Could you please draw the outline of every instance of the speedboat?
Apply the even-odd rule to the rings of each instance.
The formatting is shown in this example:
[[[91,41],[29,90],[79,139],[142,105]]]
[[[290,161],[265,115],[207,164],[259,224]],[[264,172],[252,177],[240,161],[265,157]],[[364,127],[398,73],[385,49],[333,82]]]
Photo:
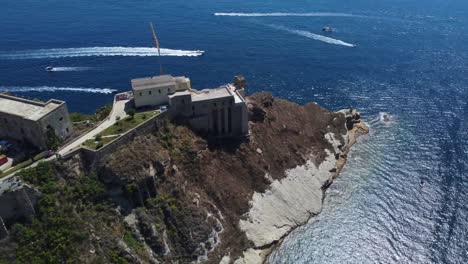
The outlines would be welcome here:
[[[47,71],[53,71],[54,67],[50,66],[49,66],[44,69]]]
[[[327,27],[323,27],[322,30],[322,31],[327,32],[333,32],[334,31],[333,28],[326,26]]]

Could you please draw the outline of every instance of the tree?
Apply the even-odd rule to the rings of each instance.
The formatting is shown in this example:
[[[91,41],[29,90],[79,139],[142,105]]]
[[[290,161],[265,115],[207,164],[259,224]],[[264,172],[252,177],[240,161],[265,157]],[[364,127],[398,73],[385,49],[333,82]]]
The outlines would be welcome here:
[[[132,120],[134,117],[135,113],[135,109],[131,108],[132,109],[129,109],[127,113],[131,118]]]
[[[46,142],[47,148],[54,151],[58,149],[62,143],[63,141],[61,138],[56,135],[55,131],[52,127],[48,126],[47,128],[46,135]]]

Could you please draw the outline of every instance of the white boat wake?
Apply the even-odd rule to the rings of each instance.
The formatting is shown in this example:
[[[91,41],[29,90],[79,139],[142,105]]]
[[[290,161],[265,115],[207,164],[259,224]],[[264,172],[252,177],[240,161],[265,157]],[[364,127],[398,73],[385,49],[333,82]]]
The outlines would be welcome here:
[[[0,86],[0,91],[13,92],[13,93],[32,92],[54,92],[59,91],[78,92],[93,93],[110,94],[116,92],[117,92],[117,90],[108,88],[96,88],[74,87],[57,87],[49,86],[27,87],[22,87],[14,86],[6,87]]]
[[[89,70],[92,68],[90,67],[52,67],[49,71],[55,72],[68,71],[84,71]]]
[[[275,12],[271,13],[214,13],[215,16],[222,16],[243,17],[289,17],[293,16],[302,17],[359,17],[361,16],[345,13],[338,13],[322,12],[300,13],[292,13],[278,12]]]
[[[274,29],[281,30],[294,34],[301,36],[324,42],[331,44],[340,45],[350,47],[355,47],[356,45],[339,40],[324,36],[312,33],[312,32],[300,30],[291,29],[283,26],[270,24],[265,24],[265,25]]]
[[[158,56],[158,52],[156,48],[146,47],[86,47],[82,48],[65,48],[47,49],[29,50],[4,53],[0,53],[0,59],[36,59],[55,58],[78,57],[103,56],[138,56],[142,57],[151,56]],[[184,50],[168,49],[160,48],[161,56],[183,56],[194,57],[203,55],[204,51],[198,50]]]

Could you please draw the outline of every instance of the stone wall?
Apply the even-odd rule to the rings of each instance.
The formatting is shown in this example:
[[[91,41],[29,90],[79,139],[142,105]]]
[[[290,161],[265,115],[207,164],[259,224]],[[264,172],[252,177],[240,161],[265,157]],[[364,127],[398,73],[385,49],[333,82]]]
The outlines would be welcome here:
[[[73,131],[73,127],[69,117],[69,113],[66,104],[62,103],[58,108],[43,117],[39,120],[40,126],[41,124],[42,131],[46,132],[48,125],[54,129],[56,135],[63,139],[67,138],[71,135]]]
[[[0,112],[0,121],[1,125],[0,130],[0,138],[9,138],[14,139],[25,142],[25,143],[29,143],[39,148],[46,148],[45,136],[38,122],[22,118],[18,116]]]
[[[6,112],[0,112],[0,137],[14,139],[31,144],[40,149],[46,149],[46,133],[48,126],[54,129],[56,135],[63,139],[69,138],[73,131],[73,127],[70,120],[68,110],[65,102],[53,99],[46,102],[39,102],[17,97],[0,94],[1,97],[10,100],[37,107],[47,108],[50,103],[58,106],[37,119],[31,120],[30,118]]]
[[[155,128],[161,126],[165,120],[170,120],[172,116],[172,112],[170,110],[166,110],[158,115],[153,117],[150,119],[131,130],[127,132],[113,141],[109,142],[108,144],[97,150],[82,147],[62,157],[63,159],[67,159],[72,157],[79,153],[86,162],[92,167],[96,165],[100,162],[102,158],[115,152],[119,147],[132,140],[137,136],[146,134],[151,131]]]

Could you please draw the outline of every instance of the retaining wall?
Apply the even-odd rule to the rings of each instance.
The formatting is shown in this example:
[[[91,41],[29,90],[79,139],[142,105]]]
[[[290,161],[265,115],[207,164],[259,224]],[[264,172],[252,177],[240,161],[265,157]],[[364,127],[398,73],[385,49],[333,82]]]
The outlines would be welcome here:
[[[62,155],[62,159],[67,159],[72,157],[78,154],[81,154],[83,159],[92,167],[96,165],[100,162],[102,158],[114,152],[121,146],[131,141],[137,136],[143,135],[149,132],[158,127],[162,126],[165,120],[170,120],[172,117],[172,113],[170,110],[166,110],[158,115],[153,117],[129,131],[97,150],[89,149],[91,148],[82,147],[63,156]]]

